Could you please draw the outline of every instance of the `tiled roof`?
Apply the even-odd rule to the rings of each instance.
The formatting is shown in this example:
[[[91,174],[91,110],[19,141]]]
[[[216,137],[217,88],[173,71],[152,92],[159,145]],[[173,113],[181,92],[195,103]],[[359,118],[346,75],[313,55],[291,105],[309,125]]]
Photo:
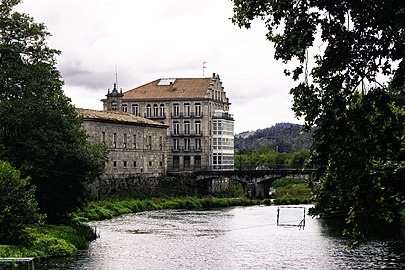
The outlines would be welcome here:
[[[128,123],[142,125],[149,125],[163,127],[167,127],[166,125],[158,122],[141,117],[128,113],[117,111],[102,111],[79,108],[76,108],[76,112],[77,112],[79,116],[83,117],[83,119],[92,120],[98,120],[107,122],[124,123]]]
[[[174,79],[159,79],[138,87],[123,93],[124,95],[123,99],[180,99],[201,98],[205,98],[209,97],[208,89],[213,80],[212,78],[176,78],[173,83],[165,85],[158,85],[161,80],[169,81]]]

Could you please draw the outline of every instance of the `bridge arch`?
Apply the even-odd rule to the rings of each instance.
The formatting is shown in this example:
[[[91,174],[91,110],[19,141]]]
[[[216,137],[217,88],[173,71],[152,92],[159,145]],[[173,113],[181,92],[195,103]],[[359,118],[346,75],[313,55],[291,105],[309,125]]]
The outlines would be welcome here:
[[[294,178],[305,179],[307,180],[314,170],[308,169],[273,169],[275,170],[233,171],[214,171],[194,172],[196,182],[200,184],[205,183],[212,186],[214,181],[226,178],[232,181],[235,181],[241,184],[244,191],[245,195],[251,198],[266,198],[270,197],[269,191],[272,183],[281,178]]]

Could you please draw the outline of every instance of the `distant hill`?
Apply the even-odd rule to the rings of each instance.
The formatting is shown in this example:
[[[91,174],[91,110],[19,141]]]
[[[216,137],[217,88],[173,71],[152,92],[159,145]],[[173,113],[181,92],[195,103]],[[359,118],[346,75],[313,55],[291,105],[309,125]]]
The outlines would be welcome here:
[[[306,133],[302,131],[303,126],[298,124],[286,123],[279,123],[271,127],[254,131],[244,132],[235,135],[235,151],[244,150],[256,150],[261,147],[265,147],[280,152],[290,153],[310,148],[312,140],[312,132]]]

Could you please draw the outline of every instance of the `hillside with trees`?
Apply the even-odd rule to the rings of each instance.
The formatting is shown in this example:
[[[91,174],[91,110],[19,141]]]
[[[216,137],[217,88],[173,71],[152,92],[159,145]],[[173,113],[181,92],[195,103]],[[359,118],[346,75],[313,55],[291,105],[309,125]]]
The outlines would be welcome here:
[[[244,151],[250,151],[257,150],[264,147],[281,153],[291,153],[310,148],[312,139],[312,132],[303,132],[303,125],[288,123],[279,123],[271,127],[250,132],[245,132],[235,135],[235,152]]]

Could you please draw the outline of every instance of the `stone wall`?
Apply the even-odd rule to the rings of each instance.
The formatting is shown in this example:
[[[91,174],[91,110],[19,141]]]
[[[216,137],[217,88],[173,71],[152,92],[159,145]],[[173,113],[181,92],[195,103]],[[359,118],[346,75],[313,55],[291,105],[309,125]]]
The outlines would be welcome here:
[[[105,195],[120,192],[133,192],[137,190],[140,192],[147,192],[151,191],[155,188],[156,184],[155,178],[164,175],[167,169],[166,132],[166,127],[162,126],[144,125],[129,123],[106,122],[93,119],[84,119],[83,127],[88,135],[90,141],[103,143],[107,146],[108,156],[104,174],[101,179],[92,188],[96,197],[100,194]]]

